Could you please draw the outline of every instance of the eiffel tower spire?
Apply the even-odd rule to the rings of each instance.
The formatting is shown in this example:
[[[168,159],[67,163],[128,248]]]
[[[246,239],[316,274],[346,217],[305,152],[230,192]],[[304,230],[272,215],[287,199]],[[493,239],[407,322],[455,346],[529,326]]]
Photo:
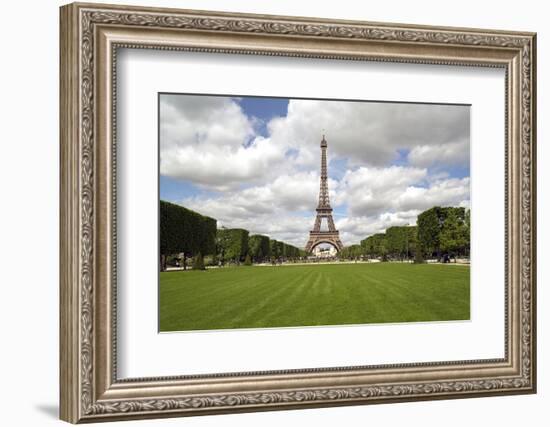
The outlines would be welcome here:
[[[328,183],[327,168],[326,155],[327,147],[328,145],[324,134],[321,143],[321,168],[320,187],[319,198],[318,209],[323,208],[329,208],[330,210],[330,205],[328,189]]]
[[[332,209],[330,205],[328,186],[327,151],[328,145],[324,134],[320,144],[321,150],[321,170],[320,183],[319,200],[316,212],[317,212],[313,229],[310,232],[309,239],[306,245],[306,252],[310,252],[318,245],[322,243],[327,243],[332,245],[339,251],[344,247],[339,238],[339,232],[336,230],[332,215]],[[321,223],[323,218],[327,219],[328,231],[321,231]]]

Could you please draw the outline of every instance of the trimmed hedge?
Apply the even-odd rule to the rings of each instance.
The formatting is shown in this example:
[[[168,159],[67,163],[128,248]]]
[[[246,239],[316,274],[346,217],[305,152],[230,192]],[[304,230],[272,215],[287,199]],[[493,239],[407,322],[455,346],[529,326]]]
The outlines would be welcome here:
[[[242,229],[230,229],[222,228],[217,230],[217,252],[222,260],[233,260],[236,262],[242,261],[248,252],[248,247],[249,231]]]
[[[394,226],[386,229],[386,237],[388,254],[394,257],[407,258],[413,253],[415,253],[417,238],[417,226]]]
[[[200,214],[191,210],[178,205],[161,200],[160,203],[160,253],[165,256],[180,253],[193,255],[199,253],[206,255],[215,254],[215,240],[217,223],[215,219]]]
[[[273,257],[278,258],[283,256],[283,242],[278,241],[274,239],[270,239],[270,247],[271,257]]]
[[[252,258],[256,261],[260,261],[270,257],[271,253],[270,240],[268,236],[262,235],[250,235],[248,241],[249,253]]]
[[[363,255],[364,251],[364,247],[358,244],[354,244],[356,245],[351,245],[343,248],[338,254],[339,258],[346,259],[355,259],[359,258]]]
[[[165,269],[166,257],[182,253],[186,256],[194,256],[200,253],[202,256],[218,255],[222,261],[231,260],[242,263],[248,254],[255,261],[267,259],[271,257],[293,259],[306,255],[304,250],[289,244],[272,239],[264,235],[255,235],[249,236],[249,231],[242,229],[217,229],[215,219],[203,215],[181,206],[161,200],[160,205],[160,243],[161,269]]]
[[[368,237],[360,242],[364,250],[364,253],[369,256],[380,257],[385,257],[387,254],[387,242],[385,233],[379,233]]]

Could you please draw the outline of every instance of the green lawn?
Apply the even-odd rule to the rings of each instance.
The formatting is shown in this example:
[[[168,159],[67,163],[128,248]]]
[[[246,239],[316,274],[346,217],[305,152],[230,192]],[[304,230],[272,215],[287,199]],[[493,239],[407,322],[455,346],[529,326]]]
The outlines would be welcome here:
[[[456,320],[470,319],[470,270],[469,266],[384,263],[374,264],[355,264],[224,268],[205,271],[167,272],[160,274],[160,331],[170,331],[297,326],[355,324],[396,322]]]

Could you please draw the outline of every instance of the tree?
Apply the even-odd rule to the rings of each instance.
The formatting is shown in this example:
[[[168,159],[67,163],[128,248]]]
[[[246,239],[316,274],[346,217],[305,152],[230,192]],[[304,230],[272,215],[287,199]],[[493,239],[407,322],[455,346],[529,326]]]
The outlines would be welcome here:
[[[269,239],[269,255],[273,261],[282,258],[289,260],[294,260],[298,257],[305,256],[305,251],[297,247],[284,242],[279,241],[274,239]]]
[[[416,257],[417,250],[418,246],[418,230],[417,226],[407,226],[407,239],[406,246],[407,244],[406,254],[408,260],[412,256]],[[422,257],[422,254],[419,255]]]
[[[248,245],[249,253],[255,262],[259,262],[264,260],[270,257],[271,251],[270,245],[270,241],[268,236],[260,235],[249,235]]]
[[[296,247],[292,245],[283,242],[282,245],[282,255],[284,258],[293,260],[297,257],[299,256],[299,249]]]
[[[394,226],[386,229],[386,238],[388,253],[393,257],[402,257],[404,250],[404,240],[403,236],[402,227]]]
[[[415,263],[424,262],[425,256],[431,257],[435,255],[440,258],[442,251],[463,254],[469,256],[470,246],[470,211],[462,207],[445,207],[435,206],[418,215],[416,226],[397,226],[389,227],[385,233],[379,233],[369,236],[361,241],[361,247],[364,254],[370,257],[377,257],[384,261],[388,256],[410,259],[413,255]],[[345,250],[344,255],[349,253]]]
[[[351,245],[343,248],[338,254],[339,258],[344,259],[349,259],[351,260],[360,258],[363,254],[363,247],[358,244],[354,244],[356,245]]]
[[[161,200],[159,208],[160,230],[160,242],[161,270],[165,270],[166,256],[183,253],[184,269],[186,264],[185,261],[187,256],[196,254],[200,252],[203,254],[213,254],[215,251],[215,240],[216,220],[205,216],[181,206]]]
[[[415,252],[414,263],[416,264],[420,264],[425,262],[423,254],[423,250],[419,247],[417,247],[417,249]]]
[[[465,208],[461,207],[441,207],[437,206],[421,213],[418,217],[417,223],[418,231],[418,242],[430,257],[435,254],[439,259],[443,251],[449,250],[449,245],[453,246],[452,239],[452,232],[448,227],[454,227],[454,222],[464,223],[466,215]],[[469,233],[466,226],[463,231],[464,237],[462,244],[464,248],[469,247]],[[448,229],[444,238],[447,240],[441,244],[442,233],[446,227]],[[450,216],[454,217],[445,225],[446,220]]]
[[[195,270],[206,270],[203,257],[200,252],[198,254],[193,257],[192,269]]]
[[[416,246],[416,242],[417,228],[414,226],[395,226],[387,229],[385,234],[386,234],[387,249],[390,256],[402,259],[409,259],[410,255],[414,250]]]
[[[247,254],[244,261],[244,265],[247,266],[252,266],[252,262],[251,258],[249,254]]]
[[[202,255],[214,255],[216,252],[216,250],[217,221],[208,217],[202,216],[199,220],[199,228],[200,232],[198,234],[198,249]]]
[[[469,229],[463,216],[461,217],[455,209],[449,211],[442,225],[440,236],[440,246],[442,251],[453,254],[461,253],[465,254],[467,245],[469,247]]]
[[[237,263],[243,260],[248,252],[248,241],[249,231],[242,229],[230,229],[222,228],[217,230],[217,252],[223,261],[232,260]]]
[[[387,242],[386,238],[384,238],[380,240],[378,247],[378,252],[382,262],[384,262],[388,260],[387,255],[388,255]]]
[[[465,233],[467,238],[467,242],[464,249],[465,249],[465,254],[468,258],[470,255],[470,234],[471,236],[470,222],[471,210],[467,209],[465,213]]]
[[[418,236],[418,240],[422,248],[430,255],[431,255],[439,250],[439,235],[442,221],[440,220],[441,212],[441,207],[434,207],[421,213],[417,218]]]
[[[281,248],[282,257],[285,258],[285,259],[290,257],[291,250],[289,245],[284,242],[280,242],[282,243]]]
[[[385,260],[387,255],[387,248],[386,237],[385,233],[379,233],[372,235],[361,241],[361,245],[363,248],[363,252],[367,255],[374,258],[379,257]]]
[[[281,242],[273,239],[271,240],[270,241],[271,253],[271,257],[277,259],[283,256],[283,242]]]

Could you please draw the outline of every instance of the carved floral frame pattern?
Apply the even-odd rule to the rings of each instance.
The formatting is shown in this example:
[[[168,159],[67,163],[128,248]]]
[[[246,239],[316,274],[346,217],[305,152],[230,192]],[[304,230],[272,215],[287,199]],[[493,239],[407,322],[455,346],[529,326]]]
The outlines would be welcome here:
[[[62,368],[71,371],[61,378],[61,418],[73,422],[207,413],[316,406],[483,395],[499,393],[529,393],[535,391],[535,187],[534,179],[535,143],[534,97],[535,93],[535,35],[528,33],[510,33],[380,24],[340,22],[254,15],[242,15],[81,4],[62,7],[62,50],[67,50],[65,63],[79,64],[80,73],[72,77],[73,87],[67,89],[70,70],[62,70],[62,125],[68,123],[63,115],[72,115],[78,141],[62,133],[62,166],[71,161],[70,156],[63,158],[63,152],[70,144],[80,148],[73,155],[79,159],[79,165],[72,165],[74,174],[71,183],[77,183],[78,200],[62,189],[62,240],[77,230],[78,250],[66,248],[61,267],[67,273],[69,261],[77,263],[72,272],[78,283],[72,283],[69,277],[61,282],[62,304],[61,334]],[[96,366],[94,338],[94,293],[98,285],[94,277],[95,205],[95,179],[97,174],[94,155],[96,149],[95,84],[95,29],[99,25],[228,33],[303,37],[313,39],[381,41],[415,45],[502,48],[519,52],[520,106],[521,128],[520,133],[521,171],[519,184],[521,201],[521,289],[519,304],[521,327],[521,375],[504,378],[460,379],[449,381],[407,382],[349,387],[301,388],[255,392],[223,393],[165,398],[98,399],[95,392],[94,370]],[[191,50],[198,51],[366,60],[362,57],[330,55],[315,53],[244,49],[196,48]],[[416,63],[461,64],[460,56],[451,61],[393,57],[389,60]],[[78,204],[76,222],[64,225],[63,210],[75,209]],[[72,288],[75,305],[68,309],[69,303],[62,298]],[[74,95],[63,109],[63,98],[69,91]],[[156,49],[183,49],[159,44]],[[144,47],[130,42],[119,47]],[[373,57],[368,60],[388,60],[382,57]],[[112,373],[116,382],[116,361]],[[63,352],[71,353],[63,360]],[[491,66],[480,60],[479,65]],[[117,124],[113,112],[113,127]]]

